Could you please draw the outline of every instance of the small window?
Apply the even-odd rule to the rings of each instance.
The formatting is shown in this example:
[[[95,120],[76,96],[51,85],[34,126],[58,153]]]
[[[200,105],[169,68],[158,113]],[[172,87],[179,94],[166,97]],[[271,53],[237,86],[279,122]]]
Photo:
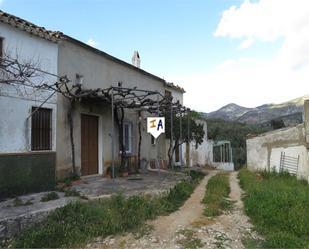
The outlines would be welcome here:
[[[33,151],[42,150],[51,150],[52,148],[52,111],[51,109],[41,108],[37,109],[36,107],[32,107],[32,112],[34,112],[31,119],[31,148]]]
[[[130,123],[124,123],[123,130],[123,141],[126,154],[127,153],[132,153],[132,124]]]
[[[155,145],[156,143],[156,138],[155,140],[154,136],[151,135],[151,145]]]
[[[83,75],[77,74],[76,73],[75,79],[75,83],[78,85],[83,85],[84,77]]]
[[[167,90],[165,90],[165,96],[169,97],[173,96],[172,95],[171,91]]]

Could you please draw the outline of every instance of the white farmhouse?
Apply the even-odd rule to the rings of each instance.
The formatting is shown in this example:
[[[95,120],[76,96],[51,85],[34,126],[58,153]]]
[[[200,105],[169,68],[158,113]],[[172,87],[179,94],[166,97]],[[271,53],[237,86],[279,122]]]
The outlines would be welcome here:
[[[32,87],[22,86],[13,82],[8,82],[11,84],[0,84],[0,195],[9,194],[7,190],[8,182],[11,189],[16,192],[23,192],[41,190],[49,188],[53,184],[55,177],[55,170],[54,166],[56,147],[56,115],[57,111],[56,107],[57,95],[49,96],[52,92],[45,90],[36,89]],[[52,32],[16,17],[0,11],[0,53],[3,58],[9,60],[18,60],[20,64],[30,64],[41,71],[36,71],[37,76],[29,79],[26,85],[34,85],[43,83],[52,84],[57,80],[51,74],[57,74],[58,41],[58,37],[57,33]]]

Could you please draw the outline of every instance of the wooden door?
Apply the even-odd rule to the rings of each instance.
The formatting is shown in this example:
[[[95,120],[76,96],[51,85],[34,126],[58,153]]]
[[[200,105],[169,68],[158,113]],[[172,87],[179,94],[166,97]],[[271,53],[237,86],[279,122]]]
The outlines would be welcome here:
[[[98,117],[96,116],[82,114],[81,117],[81,171],[82,175],[89,175],[98,174]]]

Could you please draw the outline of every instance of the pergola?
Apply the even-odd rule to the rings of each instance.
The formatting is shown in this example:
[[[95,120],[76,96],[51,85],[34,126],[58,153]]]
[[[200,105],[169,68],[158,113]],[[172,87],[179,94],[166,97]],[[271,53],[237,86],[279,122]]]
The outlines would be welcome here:
[[[124,109],[133,109],[137,111],[146,111],[151,114],[162,115],[170,115],[170,123],[171,121],[170,129],[171,137],[170,141],[173,142],[173,114],[183,115],[183,113],[189,113],[190,109],[185,107],[178,102],[173,102],[173,97],[164,95],[157,91],[139,89],[136,87],[133,88],[117,87],[112,86],[105,89],[82,89],[80,85],[78,85],[66,92],[71,100],[76,100],[80,101],[85,99],[100,100],[111,105],[111,114],[112,126],[111,137],[112,159],[112,178],[115,178],[115,128],[115,119],[119,122],[122,127],[121,120],[123,121]],[[180,134],[182,134],[182,126],[180,117]],[[121,117],[118,116],[118,110],[121,110]],[[138,157],[138,162],[140,165],[140,154]],[[189,134],[189,125],[188,127],[188,136]],[[139,149],[139,155],[140,153],[140,147]]]
[[[112,132],[111,138],[112,154],[112,160],[113,178],[115,177],[114,170],[115,157],[114,153],[115,137],[114,125],[115,121],[123,122],[124,109],[133,109],[139,111],[146,111],[149,113],[159,115],[170,115],[170,146],[172,146],[173,140],[173,113],[182,117],[183,113],[190,113],[190,109],[180,104],[179,101],[173,102],[173,97],[164,95],[161,92],[142,89],[136,87],[132,88],[118,87],[111,86],[107,88],[86,89],[78,82],[74,82],[66,76],[61,76],[42,70],[33,62],[25,63],[21,63],[16,59],[12,59],[5,55],[1,60],[0,71],[0,84],[13,86],[17,89],[25,88],[29,88],[35,91],[42,90],[46,90],[50,91],[50,95],[45,98],[41,103],[28,117],[29,118],[51,98],[54,94],[59,93],[68,99],[71,104],[68,116],[70,131],[70,135],[72,151],[72,157],[73,173],[76,173],[75,164],[75,155],[73,131],[74,126],[72,116],[72,112],[76,103],[86,100],[90,100],[101,101],[111,106]],[[52,77],[54,81],[53,83],[46,81],[46,76]],[[180,136],[182,136],[182,118],[180,118]],[[189,114],[188,117],[188,142],[190,133],[189,120]],[[120,109],[120,118],[118,113]]]

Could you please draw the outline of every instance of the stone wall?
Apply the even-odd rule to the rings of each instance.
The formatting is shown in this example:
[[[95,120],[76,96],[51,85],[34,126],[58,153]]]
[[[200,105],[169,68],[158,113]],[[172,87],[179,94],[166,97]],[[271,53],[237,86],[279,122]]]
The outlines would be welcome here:
[[[308,125],[309,119],[309,101],[306,99],[304,109],[304,123],[297,126],[296,127],[286,128],[266,133],[253,137],[247,139],[247,165],[249,169],[256,170],[270,170],[274,169],[278,172],[280,165],[280,160],[281,152],[284,152],[287,156],[298,157],[300,158],[298,169],[298,177],[303,178],[308,180],[309,173],[308,156],[308,135],[309,129]]]

